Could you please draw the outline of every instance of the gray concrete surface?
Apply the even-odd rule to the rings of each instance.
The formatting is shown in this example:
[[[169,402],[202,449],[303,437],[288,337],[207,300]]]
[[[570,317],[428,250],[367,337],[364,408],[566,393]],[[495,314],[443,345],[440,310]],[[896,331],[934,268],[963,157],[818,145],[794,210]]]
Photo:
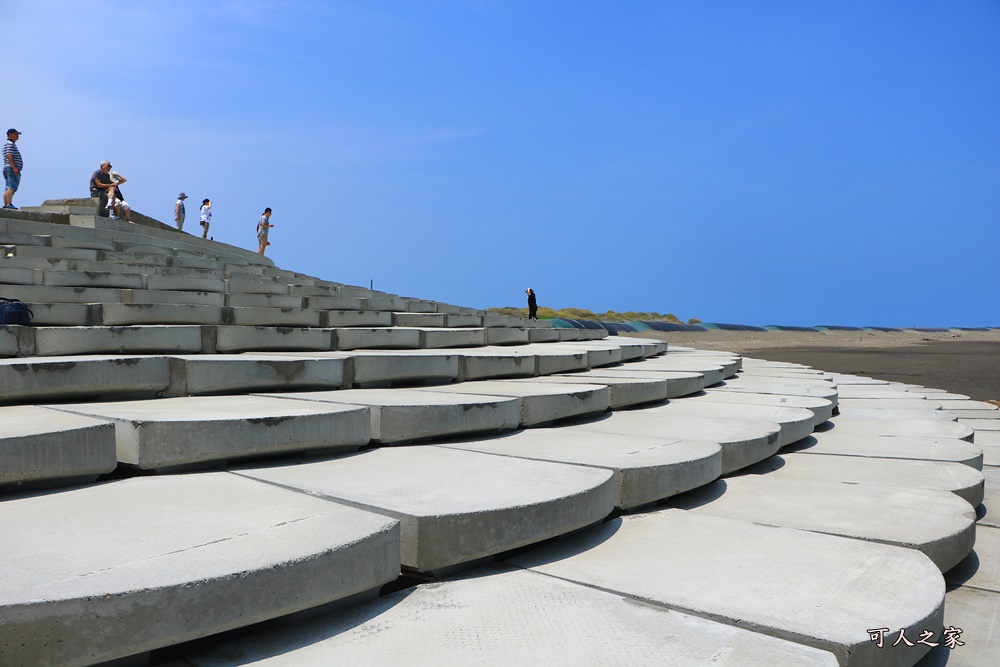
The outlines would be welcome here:
[[[167,389],[170,381],[169,361],[167,357],[81,355],[62,357],[37,357],[0,359],[0,384],[3,402],[32,402],[127,394],[152,396]]]
[[[149,400],[54,405],[53,409],[114,422],[118,461],[143,469],[161,469],[248,457],[314,450],[334,450],[355,449],[368,443],[370,436],[370,417],[368,409],[278,397],[250,396],[206,396]]]
[[[751,522],[755,524],[785,527],[914,549],[924,553],[943,573],[960,562],[972,549],[976,539],[975,511],[968,502],[946,491],[862,483],[845,483],[836,479],[826,480],[766,474],[749,474],[729,477],[668,501],[669,506],[699,513]],[[760,470],[759,464],[751,470]]]
[[[424,391],[420,389],[350,389],[318,392],[297,392],[293,394],[261,394],[268,396],[306,402],[362,406],[370,409],[371,439],[381,443],[398,443],[435,437],[442,437],[470,433],[512,430],[519,425],[519,401],[515,398],[478,395],[464,395]]]
[[[701,373],[686,371],[669,371],[641,370],[641,366],[630,364],[615,367],[595,369],[583,372],[573,373],[572,376],[586,378],[616,378],[653,380],[667,382],[667,399],[690,395],[702,391],[706,384],[705,376]]]
[[[28,483],[62,481],[66,482],[93,481],[98,475],[110,472],[117,466],[114,425],[109,421],[60,412],[43,407],[25,405],[0,407],[0,423],[4,424],[0,436],[0,487],[10,487]]]
[[[709,389],[699,395],[690,397],[718,403],[761,405],[780,407],[788,407],[808,409],[814,413],[814,427],[828,420],[832,417],[834,406],[833,402],[827,399],[775,394],[759,394],[748,392],[729,392]]]
[[[779,456],[775,456],[749,468],[745,472],[765,474],[771,477],[790,477],[798,479],[813,479],[853,484],[868,484],[948,491],[964,499],[974,508],[982,503],[984,494],[984,476],[979,470],[959,462],[954,462],[872,457],[868,458],[818,454],[809,455],[784,452]]]
[[[535,426],[562,419],[599,414],[609,410],[609,391],[607,386],[594,384],[566,384],[539,382],[528,383],[509,380],[487,380],[429,387],[418,391],[434,392],[449,395],[508,397],[516,399],[519,405],[519,424],[523,426]]]
[[[824,455],[854,457],[869,459],[912,460],[936,462],[956,462],[980,471],[983,466],[983,450],[976,444],[955,438],[927,438],[870,434],[862,432],[842,432],[838,429],[824,433],[817,433],[784,449],[783,451],[814,455]]]
[[[546,665],[572,667],[584,665],[629,665],[654,667],[684,667],[694,664],[727,667],[766,665],[773,667],[836,667],[838,661],[831,653],[653,605],[639,604],[617,595],[530,572],[511,569],[483,568],[460,579],[395,593],[366,604],[188,656],[186,660],[193,667],[231,667],[250,664],[266,667],[317,667],[350,663],[424,665],[483,665],[487,664],[530,665],[543,660]]]
[[[410,569],[426,573],[449,568],[575,530],[605,518],[614,508],[614,479],[610,470],[529,460],[433,446],[410,446],[370,450],[325,461],[293,465],[238,469],[238,474],[391,516],[400,520],[402,564]]]
[[[269,390],[296,390],[341,387],[344,377],[344,359],[331,357],[298,357],[249,353],[225,355],[184,355],[173,357],[175,366],[179,366],[172,375],[171,392],[173,396],[238,393]]]
[[[868,634],[871,627],[903,628],[908,636],[917,637],[921,628],[939,629],[943,620],[945,585],[937,567],[923,554],[914,550],[810,532],[767,526],[668,508],[654,513],[623,517],[511,558],[510,564],[625,596],[631,599],[684,612],[831,651],[843,665],[880,667],[912,665],[930,648],[922,645],[879,650]]]
[[[578,384],[607,386],[609,394],[609,408],[614,409],[620,409],[642,404],[667,400],[667,380],[654,379],[624,378],[575,377],[568,375],[556,375],[516,380],[520,382],[571,385]]]
[[[5,583],[0,590],[0,664],[78,667],[127,656],[266,620],[371,590],[396,578],[399,568],[399,526],[393,519],[223,473],[131,479],[49,494],[4,500],[3,513],[4,530],[18,538],[0,542],[0,572]]]
[[[664,404],[650,406],[642,411],[649,414],[680,415],[722,420],[729,419],[764,420],[778,423],[781,429],[778,443],[780,448],[806,437],[812,432],[815,419],[814,412],[804,408],[784,407],[738,403],[701,402],[697,397],[684,400],[677,400]]]
[[[730,419],[716,420],[700,417],[647,414],[642,410],[613,412],[606,417],[561,427],[570,430],[650,437],[665,437],[718,443],[722,449],[722,474],[727,474],[757,462],[775,454],[779,448],[780,425],[771,421]]]
[[[838,395],[836,387],[830,383],[815,382],[803,383],[791,381],[784,378],[765,378],[740,377],[727,379],[725,383],[714,387],[713,390],[732,392],[740,392],[798,396],[828,399],[836,405],[838,399]]]
[[[859,418],[843,419],[839,418],[828,423],[826,431],[822,426],[816,434],[836,433],[841,435],[846,433],[900,437],[908,437],[958,439],[973,442],[974,430],[965,424],[943,419],[924,419],[926,420]]]
[[[512,433],[493,437],[444,443],[444,447],[515,457],[604,468],[614,471],[615,505],[618,509],[630,510],[709,483],[721,475],[721,447],[714,443],[584,432],[567,432],[559,427],[516,431]]]

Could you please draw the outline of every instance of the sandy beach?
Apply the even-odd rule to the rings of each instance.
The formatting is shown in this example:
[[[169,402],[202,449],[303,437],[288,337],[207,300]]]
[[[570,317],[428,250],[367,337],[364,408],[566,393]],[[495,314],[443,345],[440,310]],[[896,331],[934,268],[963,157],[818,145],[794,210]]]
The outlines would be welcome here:
[[[1000,400],[1000,331],[900,332],[860,331],[796,332],[779,331],[747,332],[714,330],[705,332],[646,332],[628,335],[666,340],[672,345],[735,352],[748,357],[800,363],[822,370],[855,374],[943,389],[967,395],[976,400]]]

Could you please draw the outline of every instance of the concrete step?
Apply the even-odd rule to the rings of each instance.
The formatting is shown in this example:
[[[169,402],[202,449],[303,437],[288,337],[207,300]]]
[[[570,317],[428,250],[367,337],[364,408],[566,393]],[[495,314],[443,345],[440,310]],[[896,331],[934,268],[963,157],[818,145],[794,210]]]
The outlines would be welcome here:
[[[392,326],[411,327],[445,327],[446,317],[445,313],[421,313],[399,312],[392,312]]]
[[[0,396],[4,403],[50,402],[120,395],[152,397],[166,391],[171,381],[170,363],[168,357],[82,355],[78,356],[0,359],[0,387],[4,387]]]
[[[269,308],[293,308],[314,307],[306,304],[304,297],[282,295],[260,294],[225,294],[225,305],[232,307]]]
[[[380,586],[396,578],[399,570],[399,525],[393,519],[224,473],[141,478],[4,501],[3,525],[19,538],[0,544],[0,572],[6,583],[0,593],[0,613],[5,641],[0,650],[4,665],[46,665],[85,666],[138,654],[367,593],[372,598]]]
[[[114,427],[109,421],[62,413],[43,407],[27,405],[0,407],[0,422],[5,425],[0,437],[0,490],[6,491],[24,484],[91,482],[101,474],[110,472],[116,468]]]
[[[956,421],[957,417],[944,410],[930,408],[918,409],[864,408],[854,408],[843,412],[838,417],[838,421],[847,421],[856,419],[871,420],[883,419],[890,420],[901,420],[918,421],[931,420]]]
[[[674,509],[630,517],[621,517],[510,559],[512,565],[613,593],[648,604],[695,614],[738,627],[752,627],[758,632],[835,652],[841,665],[913,665],[931,647],[919,644],[879,649],[870,638],[863,619],[879,619],[876,626],[902,630],[915,639],[925,627],[935,631],[942,626],[945,586],[937,568],[926,556],[914,550],[815,533],[761,525]]]
[[[817,433],[788,447],[785,451],[806,454],[857,457],[865,459],[901,459],[917,461],[936,461],[960,463],[978,470],[983,469],[983,450],[966,440],[952,437],[928,437],[897,435],[882,435],[859,431],[846,431],[838,428],[824,433]]]
[[[415,349],[421,347],[421,330],[414,328],[385,328],[365,327],[333,328],[336,335],[336,349],[341,350],[370,349]]]
[[[341,451],[357,449],[369,442],[371,418],[368,409],[260,396],[206,396],[172,398],[152,400],[53,405],[52,409],[114,422],[118,462],[144,470],[166,470],[250,457],[272,456],[305,451]]]
[[[730,419],[721,420],[689,416],[672,416],[664,414],[650,414],[645,409],[614,412],[602,418],[562,427],[576,431],[650,437],[668,437],[683,440],[694,440],[718,443],[722,449],[722,474],[728,474],[774,455],[779,450],[780,425],[775,422],[758,420]]]
[[[264,397],[293,399],[308,404],[361,406],[370,410],[371,440],[381,443],[398,443],[472,433],[511,430],[519,425],[519,403],[517,399],[475,395],[464,396],[411,389],[348,389],[339,391],[299,392],[292,394],[260,394]]]
[[[667,388],[667,398],[674,398],[699,393],[705,388],[706,382],[704,374],[698,372],[642,370],[633,370],[634,367],[642,369],[642,366],[630,364],[615,367],[594,369],[586,372],[572,373],[573,376],[586,378],[629,379],[641,379],[666,382]]]
[[[697,373],[705,377],[704,386],[713,386],[723,381],[727,377],[725,368],[721,365],[695,360],[678,359],[662,356],[631,364],[626,368],[629,370],[682,372],[691,373]]]
[[[329,351],[336,348],[335,340],[332,333],[335,330],[279,326],[234,326],[215,327],[216,338],[214,350],[204,349],[203,351],[217,351],[223,353],[292,351]]]
[[[870,457],[866,458],[834,455],[783,453],[746,469],[746,473],[763,474],[775,478],[813,479],[850,484],[867,484],[947,491],[953,493],[967,502],[974,508],[982,504],[984,493],[984,476],[978,470],[958,462],[895,459]]]
[[[413,385],[425,383],[445,383],[455,381],[459,374],[459,355],[448,352],[414,350],[410,351],[393,351],[358,350],[349,352],[283,352],[278,354],[295,358],[334,358],[344,360],[344,386],[358,388],[387,388],[394,385]]]
[[[832,416],[834,405],[830,400],[819,398],[814,398],[799,396],[788,396],[773,394],[760,394],[745,392],[728,392],[709,389],[696,396],[699,400],[730,404],[739,404],[764,405],[778,407],[789,407],[810,409],[814,414],[814,428],[820,424],[829,420]]]
[[[563,345],[541,344],[529,344],[517,348],[518,353],[534,355],[537,362],[537,375],[546,375],[589,370],[588,355],[585,350],[575,349],[571,350]]]
[[[838,401],[838,406],[842,414],[848,414],[859,410],[882,409],[925,410],[942,410],[942,402],[918,397],[910,398],[845,398],[841,396]]]
[[[643,409],[644,414],[661,414],[669,416],[679,415],[723,420],[728,419],[737,419],[760,420],[778,423],[780,427],[779,447],[783,447],[808,436],[814,428],[815,416],[812,411],[802,408],[783,407],[729,403],[703,402],[696,398],[678,399],[661,405],[653,406]]]
[[[481,347],[486,345],[486,337],[485,330],[481,328],[470,328],[432,328],[420,329],[419,345],[421,348],[432,349],[467,347]]]
[[[713,388],[720,391],[753,393],[758,394],[772,394],[788,396],[799,396],[828,399],[836,406],[838,399],[837,387],[830,383],[818,383],[814,382],[806,384],[789,380],[785,378],[761,378],[741,377],[727,379],[725,383]]]
[[[174,396],[247,393],[257,391],[295,391],[302,390],[335,389],[343,386],[345,359],[332,357],[298,357],[258,354],[222,355],[171,356],[171,382],[167,395]]]
[[[730,477],[670,500],[670,506],[696,513],[745,521],[757,524],[797,529],[917,550],[924,554],[943,572],[957,564],[972,550],[975,540],[975,511],[967,502],[946,491],[871,484],[847,484],[835,480],[807,479],[758,474]],[[760,463],[751,470],[764,470]],[[781,464],[763,462],[769,467]]]
[[[325,326],[332,328],[354,327],[383,328],[391,326],[391,313],[384,311],[364,310],[326,310],[323,321]]]
[[[557,375],[535,378],[529,378],[516,380],[520,382],[554,384],[583,385],[599,385],[607,387],[609,399],[609,408],[617,410],[644,404],[664,401],[667,397],[667,381],[659,379],[576,377],[569,375]]]
[[[159,325],[181,324],[196,325],[220,325],[224,318],[224,311],[222,307],[209,305],[164,304],[108,303],[100,307],[100,324],[104,326]]]
[[[600,414],[609,410],[609,392],[606,386],[591,384],[526,383],[508,380],[487,380],[429,387],[418,391],[433,392],[445,395],[497,396],[514,398],[518,401],[519,425],[527,427],[540,425],[563,419]]]
[[[322,322],[322,311],[294,307],[282,308],[258,307],[235,307],[227,309],[226,324],[238,326],[271,326],[294,327],[307,327],[314,328],[324,326],[326,322]]]
[[[131,354],[196,353],[203,349],[202,327],[181,325],[144,325],[138,326],[52,327],[22,327],[18,334],[18,356],[62,356],[84,354]]]
[[[608,469],[614,473],[615,507],[622,511],[632,510],[711,482],[721,475],[721,448],[714,443],[584,432],[569,432],[559,428],[541,428],[515,431],[509,434],[445,443],[444,447],[499,455]]]
[[[958,439],[973,442],[974,434],[973,428],[965,424],[943,419],[917,420],[907,419],[870,419],[866,418],[844,419],[838,418],[835,422],[831,422],[823,428],[818,429],[816,436],[820,440],[835,429],[835,434],[876,435],[911,438],[931,438]]]
[[[431,446],[374,449],[326,461],[238,470],[238,474],[399,519],[401,528],[401,561],[405,568],[421,572],[442,572],[518,547],[540,542],[600,521],[612,511],[614,485],[610,470],[519,459]]]
[[[543,654],[547,665],[573,667],[581,665],[659,665],[663,667],[678,667],[687,664],[769,665],[773,667],[836,667],[838,661],[831,653],[664,608],[637,604],[618,595],[515,569],[480,568],[466,578],[394,593],[363,605],[198,652],[185,658],[192,667],[217,667],[223,664],[250,664],[273,667],[283,664],[308,665],[348,664],[365,655],[373,664],[400,664],[428,666],[494,663],[501,652],[505,664],[534,665]],[[604,628],[608,631],[595,635],[592,628]]]

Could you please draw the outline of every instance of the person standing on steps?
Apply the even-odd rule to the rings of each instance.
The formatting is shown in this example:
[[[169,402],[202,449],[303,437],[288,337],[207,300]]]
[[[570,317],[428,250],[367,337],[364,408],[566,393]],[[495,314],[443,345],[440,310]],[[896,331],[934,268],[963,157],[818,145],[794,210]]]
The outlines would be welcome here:
[[[266,246],[269,245],[268,238],[268,230],[274,226],[269,221],[272,211],[269,207],[265,209],[263,214],[257,224],[257,236],[259,244],[258,254],[262,256],[264,255]]]
[[[22,133],[11,127],[7,132],[7,138],[2,149],[3,166],[2,170],[5,186],[3,197],[3,208],[17,210],[17,207],[13,206],[12,201],[13,196],[19,186],[21,172],[23,168],[23,161],[16,143]]]
[[[529,311],[528,318],[537,320],[537,304],[536,295],[532,288],[527,288],[526,291]]]
[[[186,215],[184,201],[188,196],[182,191],[178,196],[175,206],[175,223],[178,231],[182,231]]]
[[[203,239],[207,238],[211,220],[212,214],[211,208],[212,204],[210,199],[206,198],[203,201],[200,211],[200,224],[203,228],[203,232],[202,237]]]

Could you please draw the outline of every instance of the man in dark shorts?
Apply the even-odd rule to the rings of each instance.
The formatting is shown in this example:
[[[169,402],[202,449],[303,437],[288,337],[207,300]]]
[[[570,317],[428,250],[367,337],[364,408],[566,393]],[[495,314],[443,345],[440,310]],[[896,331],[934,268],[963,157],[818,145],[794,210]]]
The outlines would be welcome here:
[[[107,217],[108,189],[115,186],[115,184],[110,175],[112,164],[108,161],[103,161],[100,165],[99,169],[94,171],[91,177],[89,185],[91,197],[99,197],[99,202],[98,215]]]

